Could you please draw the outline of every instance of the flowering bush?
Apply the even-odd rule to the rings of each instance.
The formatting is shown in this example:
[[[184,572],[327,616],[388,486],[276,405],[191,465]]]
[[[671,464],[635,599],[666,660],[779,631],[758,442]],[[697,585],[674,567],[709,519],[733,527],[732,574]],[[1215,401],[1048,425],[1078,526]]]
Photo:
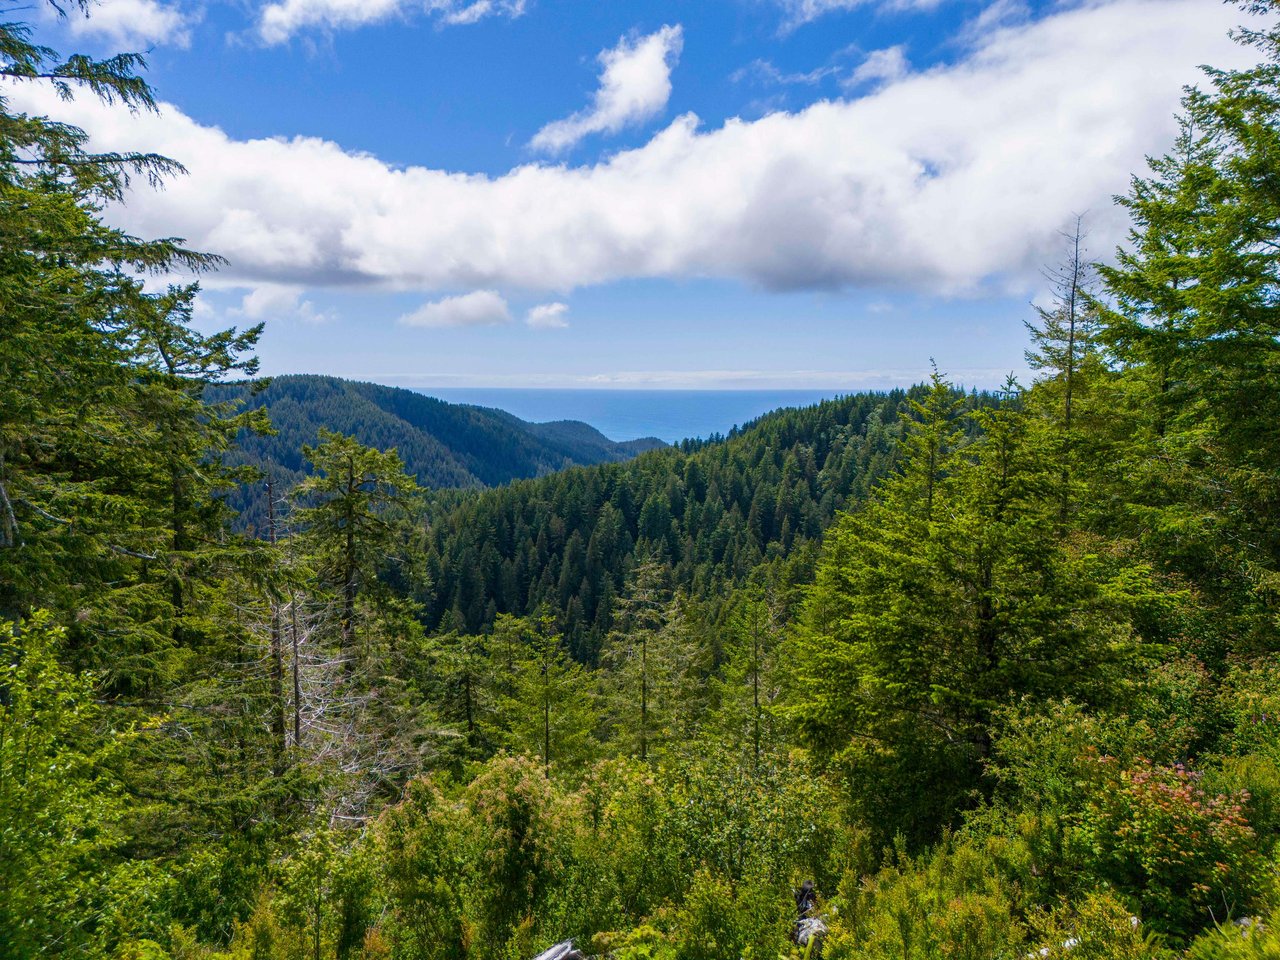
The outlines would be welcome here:
[[[1081,861],[1095,879],[1111,885],[1131,903],[1153,929],[1182,939],[1205,926],[1240,912],[1258,892],[1262,868],[1254,832],[1242,814],[1247,795],[1208,794],[1201,786],[1199,775],[1179,765],[1160,766],[1141,760],[1112,776],[1099,778],[1103,788],[1086,806],[1074,838]],[[1116,763],[1112,758],[1096,757],[1095,762],[1104,768]]]

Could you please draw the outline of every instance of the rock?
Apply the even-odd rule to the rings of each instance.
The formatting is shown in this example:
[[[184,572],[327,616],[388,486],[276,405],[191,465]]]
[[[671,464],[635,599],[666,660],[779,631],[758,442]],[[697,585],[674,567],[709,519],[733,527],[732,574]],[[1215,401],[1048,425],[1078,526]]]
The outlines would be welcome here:
[[[572,940],[568,940],[553,946],[537,956],[533,960],[585,960],[585,956],[575,949]]]

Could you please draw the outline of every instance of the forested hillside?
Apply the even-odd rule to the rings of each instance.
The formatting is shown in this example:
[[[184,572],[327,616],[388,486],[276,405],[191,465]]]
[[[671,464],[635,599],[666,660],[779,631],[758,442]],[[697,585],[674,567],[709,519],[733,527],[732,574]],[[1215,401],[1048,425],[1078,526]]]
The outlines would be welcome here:
[[[1184,97],[1180,135],[1120,199],[1133,231],[1110,263],[1087,262],[1076,231],[1052,277],[1054,300],[1027,317],[1033,383],[967,396],[937,372],[926,385],[772,414],[729,437],[485,490],[424,490],[399,454],[328,427],[298,447],[296,486],[273,485],[262,536],[237,532],[227,493],[263,481],[236,446],[271,429],[266,408],[241,404],[261,327],[203,333],[191,325],[197,286],[148,287],[147,277],[217,267],[217,258],[108,227],[100,214],[134,180],[179,175],[175,162],[147,154],[94,154],[78,129],[0,106],[0,770],[0,960],[528,960],[571,938],[584,955],[622,960],[1273,960],[1280,952],[1280,130],[1280,0],[1257,0],[1270,27],[1238,36],[1262,61],[1251,69],[1212,72]],[[146,111],[156,106],[137,57],[61,59],[10,21],[0,22],[0,58],[11,83],[56,83]],[[402,398],[401,422],[455,414]]]
[[[908,394],[904,391],[843,397],[808,408],[778,411],[737,430],[720,443],[689,443],[623,464],[565,471],[539,480],[515,484],[431,510],[424,562],[432,590],[422,598],[427,627],[445,626],[471,632],[490,629],[497,614],[527,615],[543,609],[552,610],[576,657],[593,663],[611,626],[615,604],[638,561],[658,562],[690,595],[705,599],[741,584],[764,564],[787,566],[776,573],[793,583],[807,579],[821,535],[838,511],[860,502],[892,468]],[[956,396],[968,410],[990,405],[996,398],[977,394]]]
[[[285,489],[290,489],[307,474],[301,447],[315,443],[321,428],[342,432],[378,449],[394,448],[422,486],[468,488],[502,485],[510,480],[537,477],[571,466],[623,460],[643,451],[663,446],[656,438],[613,442],[586,424],[572,422],[528,423],[500,410],[447,403],[409,390],[330,377],[297,375],[276,377],[265,384],[250,382],[210,385],[207,398],[213,403],[238,402],[243,410],[265,409],[270,415],[273,434],[243,433],[227,462],[251,465]],[[250,529],[265,530],[265,509],[257,488],[230,492],[228,501]]]

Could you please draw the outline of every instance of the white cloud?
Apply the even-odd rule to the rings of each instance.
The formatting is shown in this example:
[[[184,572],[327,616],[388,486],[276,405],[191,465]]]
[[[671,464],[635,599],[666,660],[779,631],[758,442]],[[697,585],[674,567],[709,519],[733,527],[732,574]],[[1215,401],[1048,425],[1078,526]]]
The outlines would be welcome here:
[[[1199,0],[1097,0],[1081,7],[992,32],[959,63],[910,75],[854,100],[817,103],[805,109],[700,131],[695,117],[681,117],[642,146],[585,166],[529,164],[497,177],[398,167],[316,138],[236,140],[169,107],[159,116],[109,109],[84,96],[66,105],[36,86],[8,86],[11,106],[85,126],[99,149],[147,149],[180,158],[192,172],[157,194],[140,185],[111,219],[139,236],[186,236],[191,244],[229,257],[222,282],[429,291],[468,289],[556,291],[632,277],[722,277],[778,289],[856,287],[962,293],[989,288],[1024,293],[1039,286],[1039,267],[1060,258],[1060,231],[1075,211],[1089,210],[1093,248],[1104,253],[1123,237],[1126,221],[1110,202],[1149,155],[1169,148],[1181,85],[1199,79],[1196,64],[1240,65],[1253,56],[1224,37],[1241,16],[1237,9]]]
[[[493,290],[479,290],[467,294],[449,297],[424,304],[415,311],[400,317],[399,322],[407,326],[430,328],[447,328],[503,325],[512,321],[507,301]]]
[[[733,82],[753,81],[762,85],[814,85],[831,76],[837,75],[840,68],[833,66],[824,66],[805,72],[785,73],[770,61],[758,58],[748,65],[735,71],[730,78]]]
[[[851,88],[879,82],[890,83],[906,77],[910,71],[910,65],[906,59],[903,46],[900,45],[871,52],[863,61],[843,82],[846,87]]]
[[[259,40],[269,45],[283,43],[300,31],[316,28],[327,30],[355,28],[418,12],[435,16],[440,23],[451,25],[470,24],[491,16],[520,17],[525,11],[528,0],[383,0],[275,0],[260,8],[256,29]]]
[[[514,19],[524,14],[527,0],[475,0],[469,3],[459,2],[455,0],[428,0],[428,10],[439,14],[441,20],[448,25],[461,25],[472,24],[491,16],[503,16]]]
[[[554,302],[534,306],[528,311],[525,321],[528,326],[535,329],[559,329],[568,328],[569,324],[564,315],[568,312],[568,305],[562,302]]]
[[[616,133],[627,127],[642,123],[658,115],[667,105],[671,92],[670,74],[681,53],[683,39],[681,26],[663,26],[655,33],[638,38],[623,38],[616,47],[601,52],[597,58],[603,67],[598,88],[590,107],[563,119],[547,124],[530,140],[530,146],[539,151],[557,153],[567,150],[589,135],[597,133]]]
[[[1027,22],[1032,18],[1033,13],[1026,0],[993,0],[975,17],[968,21],[961,35],[961,39],[970,43],[978,43],[990,32],[999,28]]]
[[[312,301],[302,299],[303,290],[295,286],[272,284],[263,284],[253,288],[245,294],[239,307],[227,311],[234,316],[243,316],[251,321],[293,319],[308,323],[324,323],[334,319],[334,314],[319,310]]]
[[[784,29],[790,29],[817,19],[829,13],[845,11],[868,6],[873,6],[881,10],[896,12],[932,10],[948,0],[775,0],[784,12]]]
[[[175,4],[166,4],[153,0],[95,0],[86,16],[77,11],[69,11],[66,21],[72,36],[99,38],[118,48],[135,50],[161,44],[166,44],[185,48],[190,45],[191,29],[200,18],[200,13],[183,9]]]

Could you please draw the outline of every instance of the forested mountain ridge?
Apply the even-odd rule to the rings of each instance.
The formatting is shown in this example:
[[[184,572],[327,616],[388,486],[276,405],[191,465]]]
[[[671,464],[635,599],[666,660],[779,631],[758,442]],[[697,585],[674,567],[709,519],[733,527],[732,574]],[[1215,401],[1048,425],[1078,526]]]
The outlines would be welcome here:
[[[497,614],[525,615],[542,608],[553,610],[577,657],[590,661],[611,627],[614,603],[638,558],[660,561],[691,596],[706,597],[718,588],[740,583],[763,563],[794,557],[797,564],[812,563],[812,549],[837,512],[859,502],[893,467],[907,391],[845,395],[810,407],[778,410],[734,430],[728,438],[715,443],[691,443],[650,453],[626,463],[575,469],[485,492],[431,511],[424,564],[433,589],[424,597],[426,624],[474,632],[489,627]],[[995,402],[991,395],[956,395],[973,409]]]
[[[230,463],[248,464],[270,474],[280,489],[290,489],[308,473],[301,448],[315,444],[321,427],[353,436],[362,444],[380,449],[395,448],[411,474],[425,487],[471,488],[500,485],[514,479],[538,477],[571,466],[623,460],[638,453],[664,445],[653,437],[616,443],[586,424],[570,421],[531,424],[501,410],[445,402],[407,389],[317,375],[287,375],[270,379],[264,388],[254,381],[211,385],[207,394],[211,402],[239,401],[244,411],[267,409],[274,434],[243,433],[227,459]],[[245,525],[262,530],[264,508],[256,489],[230,492],[227,502],[242,515]]]

